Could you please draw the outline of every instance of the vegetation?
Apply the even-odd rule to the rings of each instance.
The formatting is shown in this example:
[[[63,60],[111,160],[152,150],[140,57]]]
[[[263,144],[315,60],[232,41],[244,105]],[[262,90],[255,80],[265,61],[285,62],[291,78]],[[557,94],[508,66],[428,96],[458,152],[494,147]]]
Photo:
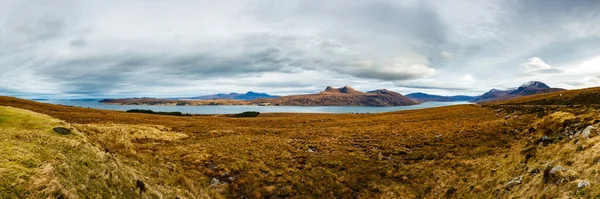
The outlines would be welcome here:
[[[158,112],[150,110],[142,109],[131,109],[126,111],[126,112],[131,113],[140,113],[151,114],[164,115],[181,116],[193,116],[190,114],[185,114],[181,112],[162,112],[158,111]]]
[[[512,105],[581,105],[587,105],[585,106],[594,105],[600,105],[600,87],[595,87],[593,88],[582,89],[576,90],[567,90],[556,92],[534,95],[503,101],[489,104]]]
[[[95,137],[78,132],[77,127],[53,118],[33,112],[15,108],[0,106],[0,170],[0,198],[159,198],[164,197],[173,198],[178,195],[190,197],[209,198],[208,194],[199,189],[195,194],[184,191],[184,187],[176,184],[174,180],[170,182],[165,178],[166,183],[162,183],[154,176],[153,169],[166,170],[142,164],[137,160],[125,158],[123,155],[106,150],[87,139]],[[119,136],[142,137],[149,137],[144,130],[149,127],[130,126],[126,129],[140,129],[133,134],[121,132]],[[164,140],[181,138],[185,135],[173,133],[157,133],[149,139]],[[74,130],[67,135],[56,133],[52,129],[58,126]],[[139,188],[135,186],[137,181],[143,183],[145,189],[141,194]],[[110,139],[124,141],[128,140],[119,139],[111,135],[107,135]],[[111,131],[103,131],[104,136]]]
[[[176,195],[189,198],[389,198],[557,198],[574,197],[589,198],[600,197],[600,178],[596,175],[600,157],[600,137],[597,129],[592,130],[592,138],[574,137],[575,133],[589,126],[599,127],[600,110],[582,107],[496,105],[492,106],[464,105],[369,115],[335,114],[262,114],[257,118],[240,119],[217,115],[198,115],[187,117],[174,117],[150,114],[132,114],[121,112],[78,108],[46,104],[0,96],[0,105],[17,107],[45,114],[64,121],[64,125],[74,130],[74,135],[61,135],[50,131],[56,124],[46,126],[51,136],[78,136],[94,148],[71,148],[72,152],[91,161],[108,161],[89,151],[108,154],[123,166],[112,168],[123,182],[110,187],[90,186],[84,190],[96,193],[135,189],[129,197],[140,196],[136,180],[141,180],[147,190],[141,196],[172,198]],[[67,162],[74,167],[91,167],[90,173],[83,170],[72,170],[83,179],[92,179],[89,175],[107,164],[91,164],[87,166],[74,158]],[[77,187],[85,182],[65,178],[61,186],[74,192],[66,198],[76,198],[81,192]],[[12,157],[1,157],[0,168],[15,168],[3,164]],[[51,161],[54,156],[39,156],[38,161]],[[40,191],[30,191],[34,196],[47,197]],[[35,178],[34,174],[13,175]],[[0,143],[12,142],[12,139],[0,139]],[[585,181],[591,185],[579,188]],[[8,120],[0,117],[0,125]],[[16,159],[9,164],[23,161]],[[8,197],[25,193],[21,192]]]
[[[247,111],[245,112],[240,113],[230,116],[233,117],[241,118],[252,117],[256,117],[261,113],[254,111]]]

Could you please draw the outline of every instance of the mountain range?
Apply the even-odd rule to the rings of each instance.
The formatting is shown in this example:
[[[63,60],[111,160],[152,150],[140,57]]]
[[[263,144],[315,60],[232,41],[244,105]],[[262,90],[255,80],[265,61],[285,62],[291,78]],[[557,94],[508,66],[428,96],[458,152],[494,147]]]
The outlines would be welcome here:
[[[478,103],[499,101],[517,98],[519,97],[552,92],[560,91],[565,90],[560,88],[552,88],[542,82],[538,81],[532,81],[524,84],[517,88],[504,90],[493,89],[474,99],[471,101]]]
[[[105,99],[100,102],[107,103],[127,105],[132,104],[157,105],[179,105],[183,106],[188,105],[194,106],[201,105],[250,105],[313,106],[400,106],[413,105],[430,101],[446,102],[459,101],[468,101],[476,103],[483,103],[494,102],[512,99],[524,96],[561,91],[565,89],[552,88],[542,82],[536,81],[531,81],[522,85],[517,88],[504,90],[497,89],[493,89],[479,96],[466,96],[462,95],[450,96],[433,95],[425,93],[412,93],[405,96],[399,93],[390,90],[382,89],[366,92],[358,91],[348,85],[340,88],[336,88],[329,86],[319,93],[313,94],[294,95],[286,96],[277,96],[261,93],[251,91],[243,94],[238,93],[220,94],[175,99],[153,98],[135,98],[113,99]]]
[[[233,92],[228,94],[223,94],[223,93],[211,95],[199,96],[188,98],[184,98],[187,99],[210,100],[220,99],[224,99],[245,100],[254,100],[262,98],[277,98],[280,96],[270,95],[266,93],[262,93],[250,91],[246,93],[237,93]]]
[[[269,99],[262,99],[255,101],[258,103],[269,103],[274,105],[297,106],[397,106],[414,105],[419,103],[418,101],[404,96],[398,93],[384,89],[365,92],[358,91],[348,85],[341,88],[336,88],[329,86],[326,89],[317,94],[295,95]]]
[[[436,101],[441,102],[463,101],[471,101],[477,97],[473,96],[460,95],[454,96],[447,96],[435,95],[420,92],[416,93],[412,93],[405,96],[416,100],[420,102]]]

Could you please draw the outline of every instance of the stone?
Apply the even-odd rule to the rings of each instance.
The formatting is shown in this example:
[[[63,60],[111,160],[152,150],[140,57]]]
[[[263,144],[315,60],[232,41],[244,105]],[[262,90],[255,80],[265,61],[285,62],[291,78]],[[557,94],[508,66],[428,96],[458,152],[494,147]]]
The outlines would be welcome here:
[[[440,134],[438,134],[433,137],[436,139],[442,139],[442,135]]]
[[[587,187],[589,187],[591,185],[588,181],[584,180],[582,182],[581,180],[578,184],[578,188],[581,189]]]
[[[56,128],[51,129],[55,132],[59,134],[66,135],[71,133],[71,130],[63,127],[54,127]]]
[[[209,186],[213,187],[217,187],[220,183],[220,181],[218,179],[214,178],[213,178],[211,182],[211,185]]]
[[[556,166],[552,168],[549,172],[550,174],[554,174],[560,171],[566,170],[565,169],[565,168],[560,166]]]
[[[316,152],[311,148],[310,147],[307,151],[307,152],[312,153]]]
[[[505,188],[506,186],[506,190],[509,190],[518,185],[522,184],[523,176],[520,176],[520,177],[512,179],[511,181],[507,182]]]
[[[540,173],[541,171],[541,169],[539,168],[533,168],[535,169],[531,169],[529,172],[530,176],[534,176]]]
[[[581,134],[583,138],[589,138],[592,129],[596,129],[597,128],[593,126],[589,126],[587,127],[583,130]]]

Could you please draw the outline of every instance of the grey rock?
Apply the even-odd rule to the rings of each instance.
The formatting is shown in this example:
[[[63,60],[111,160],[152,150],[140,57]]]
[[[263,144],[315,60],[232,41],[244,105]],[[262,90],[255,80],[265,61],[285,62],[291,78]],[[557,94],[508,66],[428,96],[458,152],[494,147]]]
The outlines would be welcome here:
[[[54,127],[56,128],[51,129],[55,132],[59,134],[66,135],[71,133],[71,130],[63,127]]]
[[[583,138],[589,138],[592,129],[596,129],[597,128],[593,126],[589,126],[587,127],[583,130],[581,134]]]
[[[523,176],[520,176],[520,177],[510,180],[512,181],[507,182],[505,188],[506,186],[506,190],[509,190],[518,185],[522,184]]]
[[[442,135],[440,134],[438,134],[433,137],[436,139],[442,139]]]
[[[307,151],[307,152],[312,153],[316,152],[311,148],[310,147]]]
[[[549,173],[552,174],[554,174],[560,171],[567,170],[563,167],[561,166],[556,166],[552,168]]]
[[[217,187],[220,183],[220,181],[218,179],[214,178],[213,178],[211,182],[211,185],[209,186],[213,187]]]
[[[589,187],[591,185],[588,181],[584,180],[578,183],[578,188],[581,189],[587,187]]]

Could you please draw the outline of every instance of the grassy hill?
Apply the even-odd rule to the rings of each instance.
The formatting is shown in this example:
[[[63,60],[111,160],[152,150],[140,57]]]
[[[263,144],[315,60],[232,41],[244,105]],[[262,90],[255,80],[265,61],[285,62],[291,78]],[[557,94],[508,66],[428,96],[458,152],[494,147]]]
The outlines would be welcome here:
[[[0,159],[0,176],[8,181],[0,183],[2,196],[11,197],[57,198],[61,195],[66,198],[78,198],[89,192],[95,196],[113,195],[117,198],[140,198],[137,180],[143,181],[147,189],[141,196],[152,198],[278,198],[549,198],[573,197],[590,198],[600,196],[599,179],[596,174],[599,163],[600,137],[597,130],[591,130],[590,138],[574,137],[575,133],[600,123],[600,110],[571,107],[488,106],[464,105],[378,114],[359,115],[353,114],[261,114],[255,118],[234,118],[218,115],[181,117],[78,108],[47,104],[7,97],[0,97],[0,106],[11,106],[16,108],[2,107],[0,123],[5,128],[20,129],[0,139],[1,146],[22,147],[18,150],[36,154],[39,147],[42,155],[30,156],[2,155]],[[73,135],[59,135],[50,130],[58,125],[73,129]],[[43,185],[59,182],[55,187],[30,189],[25,186],[38,181]],[[9,118],[22,113],[21,122],[5,123]],[[45,165],[52,165],[53,180],[43,181],[49,175]],[[32,164],[20,157],[35,157]],[[591,186],[577,187],[585,181]],[[27,140],[16,135],[31,136]]]
[[[277,98],[254,100],[258,103],[268,103],[276,105],[291,106],[401,106],[418,104],[419,102],[395,92],[384,89],[366,92],[360,92],[348,86],[340,88],[335,88],[328,86],[326,89],[319,93],[315,94],[297,95],[285,96]]]
[[[591,88],[572,90],[566,90],[555,92],[549,93],[539,94],[528,96],[521,97],[497,102],[489,103],[487,104],[510,105],[600,105],[600,87]]]
[[[100,146],[95,142],[91,142],[89,136],[76,129],[102,129],[102,136],[94,135],[93,140],[113,139],[118,144],[134,137],[147,137],[160,140],[171,140],[184,137],[183,135],[171,132],[163,132],[152,127],[112,125],[105,126],[87,125],[79,126],[66,123],[48,116],[22,109],[0,106],[0,162],[0,198],[140,198],[173,198],[179,195],[197,198],[211,198],[201,190],[192,194],[183,187],[176,184],[162,184],[161,180],[168,181],[168,179],[159,179],[152,171],[157,169],[161,171],[161,176],[164,169],[152,168],[135,159],[126,158],[121,153],[115,153]],[[121,132],[119,137],[113,137],[115,129],[132,129],[139,130],[133,134]],[[65,127],[72,130],[69,134],[65,135],[54,132],[53,127]]]

